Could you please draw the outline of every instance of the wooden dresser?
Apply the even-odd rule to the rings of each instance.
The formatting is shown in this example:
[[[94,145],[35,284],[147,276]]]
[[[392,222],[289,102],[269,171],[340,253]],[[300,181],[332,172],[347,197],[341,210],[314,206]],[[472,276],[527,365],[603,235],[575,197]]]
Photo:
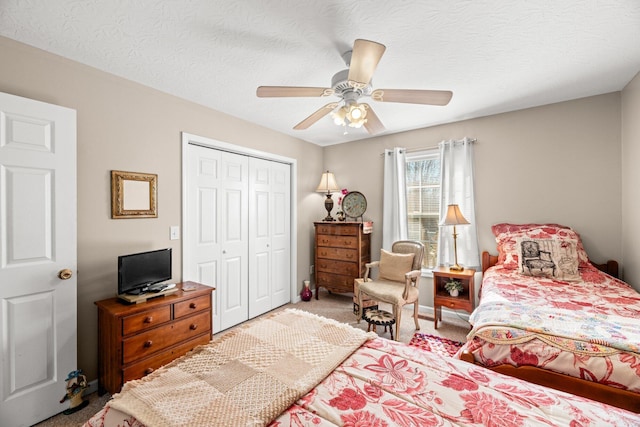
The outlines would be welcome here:
[[[215,288],[192,282],[184,282],[177,285],[178,291],[169,295],[157,297],[138,304],[128,304],[116,297],[95,302],[98,308],[98,356],[99,394],[119,392],[125,382],[143,377],[201,344],[206,344],[211,340],[212,322],[211,293]],[[182,290],[183,286],[194,289],[186,291]]]
[[[353,293],[354,279],[364,276],[366,262],[371,262],[370,234],[364,232],[363,223],[359,222],[315,222],[315,277],[316,299],[318,299],[319,288],[324,287],[330,292],[343,293]]]

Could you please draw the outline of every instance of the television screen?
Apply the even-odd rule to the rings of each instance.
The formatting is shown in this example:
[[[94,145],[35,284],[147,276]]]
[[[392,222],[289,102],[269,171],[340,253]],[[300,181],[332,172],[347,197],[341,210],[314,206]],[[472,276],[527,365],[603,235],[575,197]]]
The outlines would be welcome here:
[[[172,248],[164,249],[119,256],[118,259],[118,294],[138,294],[144,292],[153,285],[172,278]]]

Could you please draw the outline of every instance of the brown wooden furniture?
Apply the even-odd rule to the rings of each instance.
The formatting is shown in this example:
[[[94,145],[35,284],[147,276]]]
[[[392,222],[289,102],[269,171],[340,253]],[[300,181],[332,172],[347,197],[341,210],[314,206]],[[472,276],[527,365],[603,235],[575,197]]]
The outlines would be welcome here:
[[[186,353],[198,345],[207,343],[211,340],[212,322],[211,293],[215,288],[192,282],[177,283],[178,291],[170,295],[157,297],[140,304],[127,304],[118,298],[111,298],[95,302],[98,308],[98,389],[101,396],[105,391],[113,394],[119,392],[125,382],[145,376],[176,358]],[[193,290],[182,290],[185,286]]]
[[[331,292],[342,293],[353,293],[354,279],[364,276],[365,264],[371,261],[370,234],[364,232],[362,222],[315,222],[315,298],[318,299],[319,290],[322,286]]]
[[[595,400],[635,412],[640,414],[640,394],[612,387],[586,380],[532,366],[523,366],[517,367],[507,364],[487,368],[495,371],[531,382]],[[603,264],[591,263],[602,271],[615,277],[618,275],[618,265],[616,261],[610,260]],[[485,250],[482,254],[482,269],[483,273],[490,267],[496,264],[499,256],[492,255]],[[476,363],[474,356],[468,352],[462,352],[461,359],[471,363]]]
[[[442,306],[452,309],[461,309],[471,313],[474,308],[475,291],[474,286],[474,281],[475,269],[465,269],[462,271],[452,271],[447,267],[439,267],[433,270],[434,329],[438,327],[438,319],[442,322]],[[451,296],[449,292],[445,288],[445,283],[451,279],[455,279],[461,282],[464,289],[460,291],[458,296]]]

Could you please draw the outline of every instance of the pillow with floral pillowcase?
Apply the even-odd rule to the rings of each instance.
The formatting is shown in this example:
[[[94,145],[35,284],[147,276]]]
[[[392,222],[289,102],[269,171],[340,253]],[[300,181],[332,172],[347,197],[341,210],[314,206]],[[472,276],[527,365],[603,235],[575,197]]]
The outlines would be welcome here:
[[[519,237],[516,244],[518,249],[518,255],[520,262],[518,270],[522,275],[550,278],[562,281],[580,281],[581,279],[578,269],[579,263],[577,245],[577,241],[568,239],[534,239],[526,237]]]
[[[521,238],[544,239],[570,240],[575,241],[579,264],[580,267],[590,266],[589,260],[580,238],[579,234],[567,226],[552,223],[544,224],[534,224],[536,223],[524,224],[499,223],[492,226],[491,229],[495,236],[498,250],[498,259],[497,263],[508,269],[514,269],[518,268],[519,261],[517,244],[516,239]]]

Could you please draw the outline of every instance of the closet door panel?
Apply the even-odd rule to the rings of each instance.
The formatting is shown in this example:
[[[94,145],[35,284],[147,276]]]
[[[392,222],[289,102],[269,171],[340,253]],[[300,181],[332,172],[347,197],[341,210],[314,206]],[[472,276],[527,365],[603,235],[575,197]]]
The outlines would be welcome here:
[[[215,292],[219,294],[220,304],[220,328],[223,330],[249,319],[248,302],[248,259],[247,255],[248,235],[248,157],[225,152],[221,154],[222,178],[219,189],[223,196],[221,201],[219,231],[221,238],[220,249],[221,247],[220,260],[222,264],[220,282],[220,287]]]
[[[183,278],[211,286],[219,286],[220,281],[219,268],[219,259],[221,250],[219,228],[220,220],[219,216],[220,194],[219,188],[221,179],[221,152],[198,146],[190,146],[187,158],[188,185],[186,187],[186,223],[190,225],[185,228],[185,244],[184,248],[186,255],[183,266]],[[220,302],[219,289],[212,293],[212,301],[213,323],[214,327],[219,329]]]
[[[250,195],[249,212],[249,256],[250,260],[249,271],[249,317],[253,318],[272,309],[272,300],[271,295],[272,279],[271,266],[272,262],[271,245],[271,193],[270,189],[271,181],[270,162],[262,159],[250,158],[250,166],[249,191]]]
[[[271,251],[272,263],[271,278],[272,282],[271,291],[271,298],[272,308],[278,307],[287,303],[291,300],[291,264],[290,241],[291,237],[290,230],[291,214],[290,210],[291,188],[290,165],[275,162],[271,162],[271,207],[270,211],[272,214],[270,218],[271,228]]]

